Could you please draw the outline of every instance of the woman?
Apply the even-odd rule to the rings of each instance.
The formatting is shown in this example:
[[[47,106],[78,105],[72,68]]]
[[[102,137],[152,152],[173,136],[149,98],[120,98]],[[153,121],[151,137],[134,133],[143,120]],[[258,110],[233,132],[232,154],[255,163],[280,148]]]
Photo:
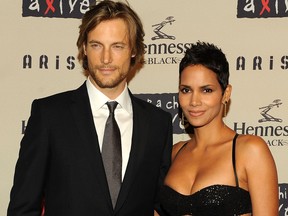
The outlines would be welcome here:
[[[167,215],[175,216],[182,215],[205,216],[231,216],[235,215],[272,216],[278,216],[278,183],[275,163],[267,145],[262,138],[251,135],[238,135],[223,122],[223,115],[226,115],[226,107],[230,97],[232,88],[229,84],[229,66],[225,56],[219,48],[212,44],[201,42],[197,42],[187,51],[180,64],[179,101],[184,116],[193,128],[193,133],[190,140],[180,142],[174,145],[172,156],[172,164],[165,180],[160,204]]]

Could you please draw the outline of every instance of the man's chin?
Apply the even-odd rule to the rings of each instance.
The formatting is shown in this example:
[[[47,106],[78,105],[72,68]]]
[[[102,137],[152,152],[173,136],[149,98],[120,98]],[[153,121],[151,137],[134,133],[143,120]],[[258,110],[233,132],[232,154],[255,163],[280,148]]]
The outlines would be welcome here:
[[[98,80],[94,82],[101,88],[103,88],[110,89],[108,88],[112,89],[116,87],[121,83],[119,82],[113,81],[109,81],[103,82],[102,80],[102,82]]]

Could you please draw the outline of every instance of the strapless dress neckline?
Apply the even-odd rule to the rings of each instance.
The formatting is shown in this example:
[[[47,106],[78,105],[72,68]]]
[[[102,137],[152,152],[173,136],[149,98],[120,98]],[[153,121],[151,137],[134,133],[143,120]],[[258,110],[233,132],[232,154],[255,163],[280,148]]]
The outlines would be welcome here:
[[[176,191],[172,188],[166,185],[163,186],[160,195],[160,200],[161,206],[163,210],[167,216],[180,216],[184,215],[203,216],[229,216],[240,215],[252,212],[252,208],[250,195],[248,191],[242,188],[236,186],[216,184],[205,187],[192,194],[188,195],[182,194]]]

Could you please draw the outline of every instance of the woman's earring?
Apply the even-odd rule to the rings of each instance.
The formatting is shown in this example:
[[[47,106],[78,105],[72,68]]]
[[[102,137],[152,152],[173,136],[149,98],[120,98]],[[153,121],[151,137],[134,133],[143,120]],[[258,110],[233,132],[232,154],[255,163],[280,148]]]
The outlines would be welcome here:
[[[182,111],[181,122],[181,123],[184,127],[185,123],[185,117]]]
[[[224,104],[224,110],[223,117],[226,117],[227,115],[227,103],[229,102],[225,101]]]

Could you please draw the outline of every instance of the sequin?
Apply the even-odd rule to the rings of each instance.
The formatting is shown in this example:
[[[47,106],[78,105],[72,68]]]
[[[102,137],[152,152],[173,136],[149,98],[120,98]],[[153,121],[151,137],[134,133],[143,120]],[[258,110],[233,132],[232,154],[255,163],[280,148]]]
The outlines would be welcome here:
[[[163,186],[161,194],[161,202],[162,208],[166,211],[167,215],[172,216],[192,215],[193,216],[236,216],[252,212],[251,200],[249,192],[239,187],[224,185],[214,185],[204,188],[197,192],[191,195],[183,195],[177,192],[168,186]]]
[[[185,215],[200,216],[237,216],[249,213],[252,213],[252,205],[250,196],[249,192],[239,187],[238,177],[236,170],[235,150],[236,140],[239,134],[235,134],[232,145],[232,163],[234,171],[235,176],[236,186],[222,185],[218,184],[206,187],[191,195],[184,195],[179,193],[171,188],[167,186],[163,186],[162,190],[160,194],[160,201],[163,211],[165,211],[167,216],[181,216]],[[178,151],[176,157],[183,147],[184,146]]]

